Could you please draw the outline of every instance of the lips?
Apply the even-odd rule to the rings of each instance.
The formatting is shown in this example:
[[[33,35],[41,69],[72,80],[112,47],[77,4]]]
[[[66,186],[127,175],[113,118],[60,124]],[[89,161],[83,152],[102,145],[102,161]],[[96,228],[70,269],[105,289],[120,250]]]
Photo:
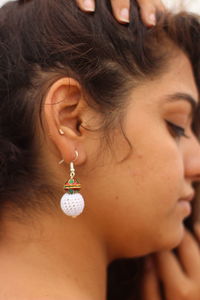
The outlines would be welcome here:
[[[179,208],[180,208],[182,212],[184,215],[184,217],[186,217],[190,215],[192,211],[192,208],[191,203],[195,196],[195,193],[194,192],[185,197],[179,199],[178,203],[177,203]]]
[[[183,201],[192,202],[195,196],[195,193],[193,193],[183,198],[180,198],[179,201]]]

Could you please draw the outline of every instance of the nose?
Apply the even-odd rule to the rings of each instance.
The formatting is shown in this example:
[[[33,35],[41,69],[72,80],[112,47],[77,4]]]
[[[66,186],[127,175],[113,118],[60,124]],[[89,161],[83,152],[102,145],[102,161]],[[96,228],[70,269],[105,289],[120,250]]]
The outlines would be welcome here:
[[[192,183],[196,182],[200,182],[200,143],[194,135],[192,135],[187,141],[187,145],[185,145],[184,157],[185,177],[187,180],[188,181]]]

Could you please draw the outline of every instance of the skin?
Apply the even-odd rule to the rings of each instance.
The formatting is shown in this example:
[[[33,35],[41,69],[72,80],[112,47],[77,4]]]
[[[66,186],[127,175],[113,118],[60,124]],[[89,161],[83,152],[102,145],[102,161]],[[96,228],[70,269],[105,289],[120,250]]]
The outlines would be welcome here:
[[[183,294],[185,290],[183,290],[182,285],[183,274],[181,262],[177,260],[175,256],[170,252],[168,252],[168,255],[161,253],[163,255],[157,254],[158,258],[162,255],[162,259],[157,259],[156,264],[159,269],[165,270],[165,268],[172,271],[173,276],[168,276],[169,274],[163,271],[162,273],[162,277],[159,277],[155,267],[155,265],[151,259],[147,263],[148,266],[144,276],[143,285],[143,296],[144,300],[161,300],[162,297],[160,291],[158,282],[161,278],[164,286],[165,299],[167,296],[167,300],[175,299],[180,300],[184,299],[187,300],[194,299],[198,298],[200,293],[198,288],[200,285],[199,278],[191,278],[187,273],[187,280],[185,280],[184,285],[186,288],[186,294]],[[137,0],[141,10],[141,16],[144,23],[148,26],[152,26],[156,24],[155,15],[155,9],[161,10],[165,9],[160,1],[151,1],[147,0],[141,1]],[[121,23],[129,23],[129,15],[128,13],[130,5],[130,0],[115,0],[111,1],[113,9],[113,13],[117,20]],[[95,1],[91,1],[87,2],[87,6],[84,6],[84,0],[77,0],[77,3],[82,10],[89,12],[94,11],[95,7]],[[189,258],[187,254],[187,261],[199,260],[199,252],[190,251]],[[190,235],[191,238],[186,241],[193,243],[193,249],[197,247],[197,243],[195,239]],[[181,242],[180,246],[181,250],[186,245],[184,242],[186,234],[185,233],[183,242]],[[200,240],[200,229],[197,229],[197,234],[199,242]],[[192,264],[193,268],[198,271],[198,264]],[[176,281],[176,286],[172,285],[172,281]],[[168,257],[173,257],[173,260],[167,259],[167,255]]]
[[[132,257],[159,251],[167,251],[179,244],[184,236],[183,220],[188,214],[188,210],[181,206],[179,199],[192,193],[192,183],[199,180],[200,164],[200,146],[190,127],[191,105],[184,100],[168,101],[166,95],[179,92],[191,94],[197,103],[198,95],[190,63],[184,54],[174,49],[174,54],[162,76],[147,81],[130,92],[125,102],[123,125],[125,134],[133,146],[131,154],[122,163],[122,160],[130,149],[118,128],[112,129],[112,151],[106,146],[103,152],[99,152],[102,141],[102,131],[87,131],[80,123],[92,128],[102,123],[102,115],[88,107],[79,84],[74,79],[62,78],[53,83],[45,97],[43,115],[46,130],[38,132],[37,136],[41,158],[41,169],[52,183],[58,186],[61,195],[69,164],[74,158],[75,149],[80,153],[75,163],[77,176],[83,186],[82,191],[86,204],[85,212],[75,220],[63,214],[59,206],[59,199],[55,199],[55,207],[23,219],[23,224],[11,218],[9,209],[5,210],[1,218],[0,263],[1,267],[0,282],[0,299],[31,300],[66,299],[66,294],[70,300],[105,300],[106,288],[106,269],[109,262],[118,257]],[[190,138],[176,137],[165,121],[167,120],[183,127]],[[41,199],[47,206],[48,202],[41,194]],[[62,166],[58,164],[62,157],[65,162]],[[60,134],[59,129],[63,131],[64,135]]]
[[[166,272],[161,273],[167,276],[158,277],[158,273],[154,267],[148,268],[148,272],[145,273],[143,285],[144,296],[144,300],[161,300],[161,294],[159,288],[158,282],[161,278],[165,289],[165,298],[167,297],[166,294],[169,294],[171,290],[174,292],[173,299],[181,300],[184,299],[194,299],[194,293],[196,294],[198,299],[200,293],[197,287],[199,286],[199,279],[195,278],[188,277],[188,281],[184,283],[187,288],[189,283],[189,287],[187,290],[187,295],[183,295],[182,283],[180,274],[182,269],[181,262],[177,260],[174,256],[174,264],[170,264],[170,260],[167,259],[167,255],[162,254],[163,260],[159,259],[157,260],[157,264],[158,268],[165,269],[169,265],[173,273],[173,277],[168,277]],[[160,1],[137,1],[140,6],[141,12],[141,17],[143,21],[147,26],[151,26],[156,24],[155,19],[155,9],[161,10],[165,9]],[[129,22],[129,14],[126,13],[129,11],[130,4],[129,0],[115,0],[111,1],[114,15],[119,22],[124,23]],[[77,3],[82,10],[90,12],[95,10],[95,1],[89,1],[90,6],[84,6],[84,0],[77,0]],[[177,284],[178,288],[173,289],[171,284],[166,284],[170,281],[169,278],[173,278]],[[196,258],[191,252],[190,254],[192,260],[194,256],[195,260],[199,260],[199,252]],[[179,272],[175,272],[174,266],[178,264],[179,266]],[[196,240],[191,237],[192,243],[197,244]],[[196,265],[193,264],[193,268],[198,270]],[[126,15],[121,15],[122,10]],[[169,251],[168,256],[172,255]],[[182,242],[180,246],[182,249]]]
[[[153,26],[156,24],[156,20],[155,16],[156,10],[164,11],[164,7],[161,1],[159,0],[137,0],[137,2],[140,8],[141,12],[141,17],[144,23],[148,26]],[[129,23],[129,16],[130,0],[111,0],[111,4],[113,9],[113,13],[116,19],[121,23]],[[94,12],[95,10],[95,1],[93,0],[76,0],[77,3],[82,10],[88,12]]]
[[[152,268],[147,268],[144,278],[143,285],[143,294],[144,300],[161,300],[162,298],[158,283],[161,278],[164,287],[165,299],[187,300],[195,299],[199,299],[200,292],[199,289],[200,284],[199,275],[196,277],[192,277],[189,273],[183,274],[183,268],[182,263],[186,257],[189,266],[190,263],[190,259],[195,262],[192,266],[198,273],[199,267],[198,263],[200,256],[198,251],[191,251],[200,244],[190,235],[189,240],[186,236],[190,233],[184,235],[184,238],[179,247],[184,250],[185,245],[184,241],[187,240],[187,247],[191,245],[191,250],[188,255],[183,256],[185,252],[183,250],[182,261],[178,260],[171,252],[159,254],[156,254],[158,258],[162,257],[164,259],[157,259],[156,262],[157,268],[162,269],[162,276],[158,276],[158,272],[156,270],[155,265],[152,261],[147,263]],[[140,7],[142,21],[148,26],[153,26],[156,24],[155,15],[155,10],[164,10],[164,7],[161,1],[138,0],[138,4]],[[113,0],[111,2],[115,18],[121,23],[129,23],[129,16],[130,0]],[[87,12],[91,12],[95,10],[95,1],[89,1],[85,7],[83,0],[77,0],[77,3],[81,9]],[[183,275],[185,276],[184,285],[186,289],[182,289]],[[170,269],[173,276],[168,276],[168,270]],[[200,234],[197,233],[198,241],[200,241]],[[196,230],[199,232],[200,228]],[[173,281],[170,281],[173,277]],[[174,281],[176,284],[174,287]],[[173,259],[169,258],[173,257]]]
[[[166,251],[158,253],[153,256],[149,256],[146,262],[146,267],[143,278],[143,285],[142,289],[143,293],[143,300],[162,300],[159,284],[159,280],[161,280],[164,286],[164,292],[166,300],[174,299],[181,300],[191,300],[189,299],[197,300],[199,299],[200,291],[200,252],[199,248],[200,236],[200,225],[198,222],[195,226],[196,239],[186,229],[185,232],[184,237],[180,244],[178,248],[178,252],[179,258],[171,251]]]

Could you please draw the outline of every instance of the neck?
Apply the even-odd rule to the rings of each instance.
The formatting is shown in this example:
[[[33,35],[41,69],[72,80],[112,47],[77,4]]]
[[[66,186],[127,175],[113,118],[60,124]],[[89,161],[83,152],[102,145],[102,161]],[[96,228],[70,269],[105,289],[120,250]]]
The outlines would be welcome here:
[[[8,295],[10,300],[13,297],[18,300],[30,299],[57,300],[69,298],[71,300],[96,300],[105,299],[106,289],[106,274],[107,260],[105,246],[101,240],[97,239],[97,235],[93,230],[92,226],[86,225],[82,216],[76,219],[72,219],[66,216],[62,212],[58,215],[50,215],[37,218],[37,222],[31,219],[29,223],[23,224],[4,217],[1,225],[0,256],[0,263],[1,267],[0,278],[0,291],[4,291],[4,295]],[[0,300],[4,298],[0,294]]]

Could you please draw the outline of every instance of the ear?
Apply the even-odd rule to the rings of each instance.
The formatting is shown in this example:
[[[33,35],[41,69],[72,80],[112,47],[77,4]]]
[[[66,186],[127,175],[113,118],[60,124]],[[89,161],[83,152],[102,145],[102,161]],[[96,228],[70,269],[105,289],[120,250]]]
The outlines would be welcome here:
[[[81,112],[85,103],[81,87],[77,81],[71,78],[62,78],[53,83],[48,92],[45,99],[44,108],[44,116],[51,140],[56,147],[60,154],[60,157],[57,159],[64,159],[65,162],[68,163],[72,162],[75,158],[75,151],[78,151],[79,155],[76,164],[80,164],[84,162],[86,158],[86,156],[83,145],[83,138],[79,129],[81,122]]]

